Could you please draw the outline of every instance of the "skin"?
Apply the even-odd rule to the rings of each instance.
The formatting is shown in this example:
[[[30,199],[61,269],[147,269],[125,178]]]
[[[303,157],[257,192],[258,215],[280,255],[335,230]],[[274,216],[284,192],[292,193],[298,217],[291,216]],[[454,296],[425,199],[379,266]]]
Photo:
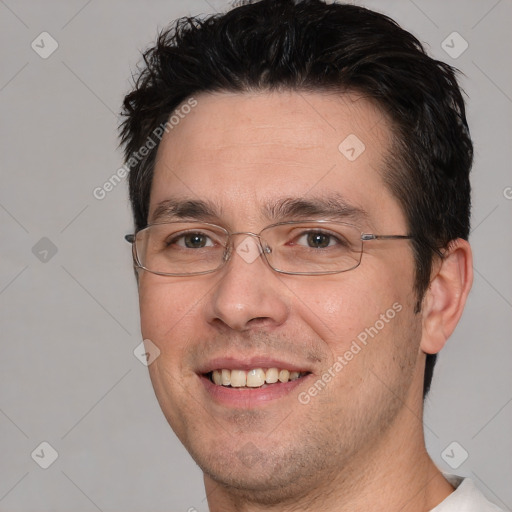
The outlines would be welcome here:
[[[149,367],[156,396],[171,427],[203,470],[210,511],[309,510],[338,511],[431,510],[453,490],[434,465],[425,450],[422,421],[422,389],[425,353],[438,353],[457,324],[472,282],[471,251],[466,241],[456,240],[447,250],[445,260],[436,262],[420,314],[415,314],[414,263],[410,241],[366,242],[360,267],[337,275],[308,277],[277,274],[260,258],[249,264],[235,253],[227,265],[213,274],[191,277],[165,277],[139,271],[139,287],[142,334],[160,348],[161,354]],[[323,93],[259,92],[242,94],[222,93],[197,95],[198,106],[163,138],[159,150],[150,199],[150,222],[159,203],[170,198],[214,201],[220,209],[207,219],[231,231],[258,232],[270,223],[288,219],[268,219],[262,205],[284,198],[321,198],[336,192],[350,204],[365,210],[368,216],[357,225],[363,233],[407,234],[406,220],[400,206],[383,184],[384,159],[391,148],[390,123],[374,104],[353,94],[336,95]],[[284,397],[251,407],[229,407],[213,401],[196,372],[209,359],[228,355],[273,357],[307,367],[312,374]],[[303,404],[297,399],[349,349],[353,340],[396,303],[403,307],[309,403]],[[350,133],[365,143],[365,152],[351,162],[337,148]]]

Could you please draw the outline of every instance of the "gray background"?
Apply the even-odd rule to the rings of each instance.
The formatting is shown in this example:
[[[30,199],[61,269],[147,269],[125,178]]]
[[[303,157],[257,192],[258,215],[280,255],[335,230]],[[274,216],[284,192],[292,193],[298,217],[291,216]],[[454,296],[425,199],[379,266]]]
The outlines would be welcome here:
[[[124,181],[99,201],[92,195],[123,163],[117,144],[117,114],[141,49],[146,47],[160,29],[177,16],[225,10],[229,5],[222,0],[166,1],[77,0],[57,1],[0,0],[0,35],[1,61],[0,316],[2,340],[0,366],[0,511],[167,511],[206,510],[201,474],[168,427],[154,397],[145,366],[132,353],[140,341],[136,288],[131,268],[130,249],[122,236],[132,228]],[[429,450],[441,469],[471,476],[488,496],[506,510],[512,510],[512,435],[511,317],[512,299],[512,239],[510,235],[512,203],[511,146],[512,95],[510,57],[512,6],[511,0],[448,1],[444,0],[388,0],[363,3],[389,14],[429,46],[431,54],[462,69],[476,154],[473,176],[474,198],[472,243],[475,255],[475,282],[463,319],[440,358],[426,409],[426,433]],[[30,45],[45,30],[58,42],[58,49],[45,60]],[[51,452],[43,446],[30,455],[45,440],[58,452],[58,459],[46,470],[35,463],[50,462]],[[457,444],[446,451],[456,463],[469,456],[455,472],[443,459],[442,452],[455,440]],[[465,52],[453,58],[463,47],[461,38],[446,38],[456,30],[469,45]]]

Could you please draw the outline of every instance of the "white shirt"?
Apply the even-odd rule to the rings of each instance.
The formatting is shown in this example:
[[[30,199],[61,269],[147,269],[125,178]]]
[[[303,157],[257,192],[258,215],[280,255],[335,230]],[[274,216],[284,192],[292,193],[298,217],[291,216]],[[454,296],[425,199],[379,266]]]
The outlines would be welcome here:
[[[455,487],[455,491],[451,494],[430,512],[502,512],[504,511],[487,500],[482,493],[470,479],[449,475],[444,475],[447,480]]]

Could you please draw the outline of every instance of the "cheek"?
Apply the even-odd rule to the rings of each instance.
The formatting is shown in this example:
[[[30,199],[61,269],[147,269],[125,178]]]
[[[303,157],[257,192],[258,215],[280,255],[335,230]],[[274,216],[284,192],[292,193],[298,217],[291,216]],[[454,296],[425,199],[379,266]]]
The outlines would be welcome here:
[[[374,338],[377,332],[379,338],[393,337],[394,324],[398,325],[395,319],[399,317],[401,312],[409,308],[413,301],[412,292],[412,275],[408,268],[396,273],[390,268],[385,269],[372,268],[367,264],[365,273],[355,271],[351,274],[343,274],[319,278],[305,286],[306,282],[295,282],[288,285],[296,299],[294,309],[299,321],[308,325],[323,341],[327,345],[334,356],[344,353],[355,339],[366,341]]]
[[[146,273],[139,281],[139,297],[141,328],[144,339],[149,339],[158,346],[162,353],[180,349],[179,332],[191,332],[193,325],[197,325],[197,312],[201,305],[201,299],[204,294],[204,290],[199,290],[197,286],[192,283],[174,279],[172,280]]]
[[[356,279],[337,276],[332,276],[322,281],[317,277],[315,282],[308,283],[306,288],[303,283],[294,283],[289,286],[295,298],[295,312],[307,323],[314,326],[316,330],[326,333],[325,338],[337,337],[343,333],[349,333],[368,320],[378,316],[383,305],[389,303],[388,293],[377,292],[373,287],[368,286],[369,279],[362,281]]]

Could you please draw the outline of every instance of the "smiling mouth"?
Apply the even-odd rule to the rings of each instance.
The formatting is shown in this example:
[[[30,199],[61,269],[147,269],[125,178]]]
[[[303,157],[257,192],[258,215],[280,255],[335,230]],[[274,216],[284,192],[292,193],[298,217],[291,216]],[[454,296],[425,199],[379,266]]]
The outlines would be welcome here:
[[[216,369],[203,375],[214,384],[222,387],[245,389],[266,387],[269,385],[284,383],[296,380],[310,374],[310,372],[305,372],[291,371],[286,369],[272,368],[256,368],[248,371],[232,369]]]

